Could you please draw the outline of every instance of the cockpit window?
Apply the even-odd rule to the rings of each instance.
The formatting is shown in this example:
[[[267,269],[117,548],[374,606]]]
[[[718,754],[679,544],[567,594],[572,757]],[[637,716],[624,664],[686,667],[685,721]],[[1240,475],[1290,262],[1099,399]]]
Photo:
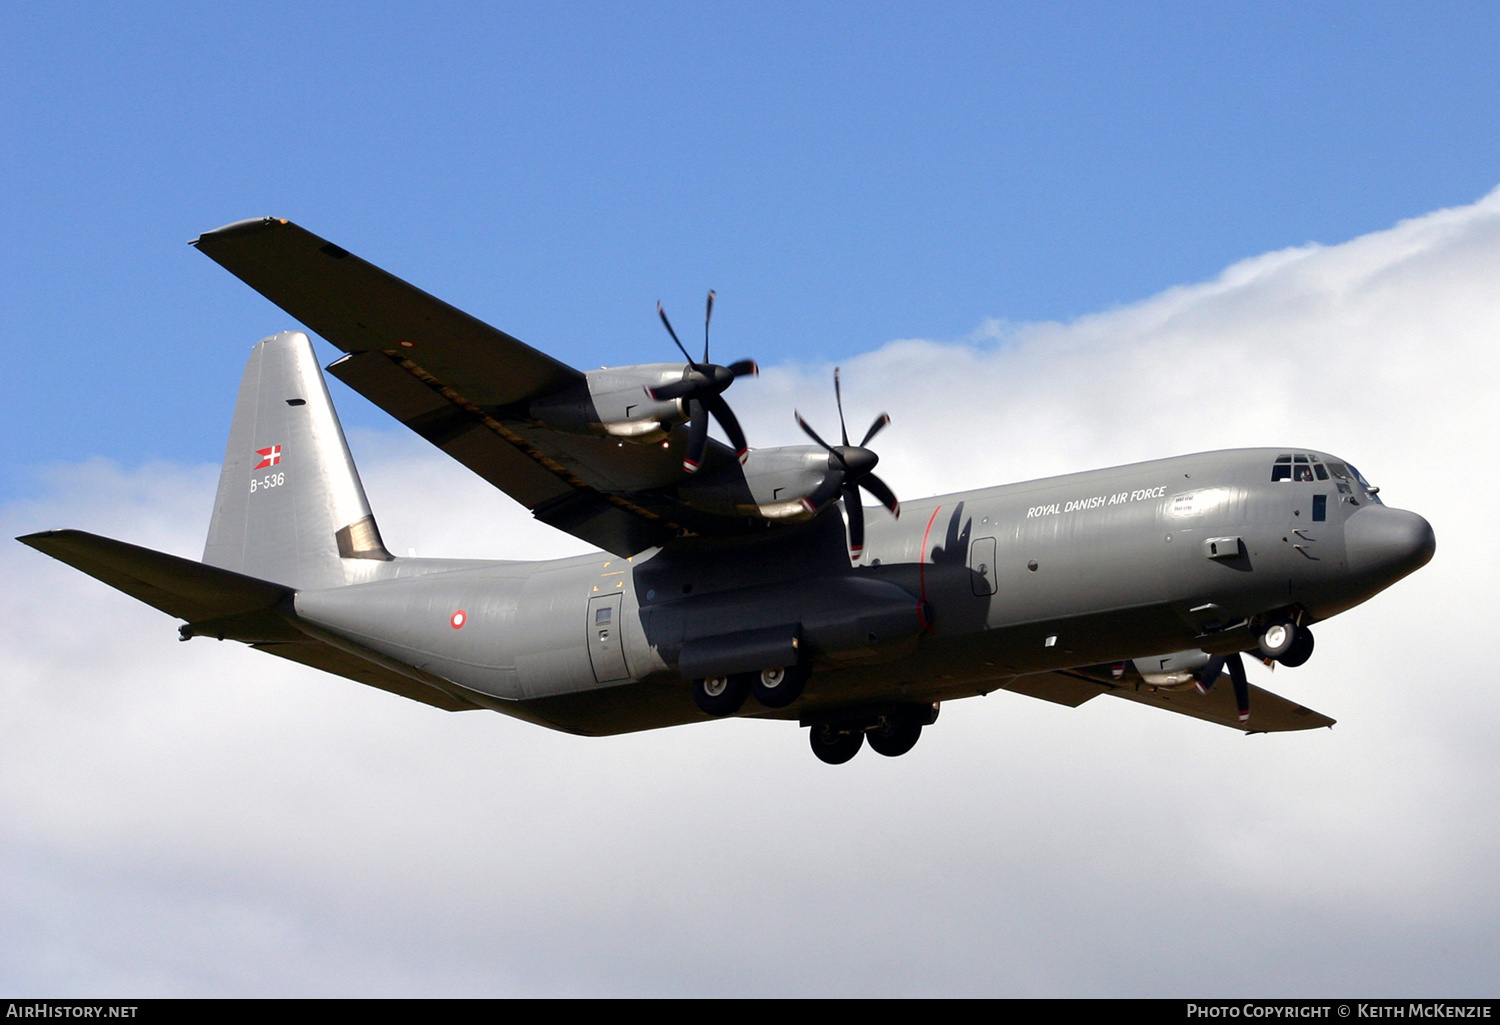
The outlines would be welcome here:
[[[1315,455],[1305,454],[1285,454],[1277,457],[1273,465],[1271,480],[1275,482],[1283,481],[1310,482],[1315,480],[1324,481],[1329,479],[1328,469],[1321,463]]]
[[[1354,478],[1369,496],[1371,500],[1379,504],[1383,504],[1378,497],[1378,488],[1373,487],[1352,464],[1347,464],[1350,472]]]

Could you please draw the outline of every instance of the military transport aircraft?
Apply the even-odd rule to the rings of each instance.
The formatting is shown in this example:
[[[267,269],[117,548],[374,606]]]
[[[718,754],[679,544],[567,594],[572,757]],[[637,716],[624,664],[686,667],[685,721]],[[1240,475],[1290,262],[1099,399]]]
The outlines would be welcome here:
[[[1243,656],[1297,667],[1313,653],[1313,625],[1364,601],[1431,559],[1435,535],[1421,515],[1389,508],[1348,461],[1304,447],[1217,451],[898,503],[869,445],[889,419],[879,416],[856,446],[848,441],[839,389],[840,443],[830,444],[798,416],[813,445],[750,449],[723,393],[755,365],[710,363],[706,308],[704,357],[696,361],[660,314],[687,361],[576,371],[285,220],[262,217],[206,232],[192,244],[345,353],[327,371],[530,509],[536,517],[603,550],[547,563],[395,558],[384,548],[307,335],[289,330],[255,344],[240,390],[202,563],[74,530],[45,531],[20,540],[182,620],[180,636],[226,638],[446,710],[489,708],[574,734],[605,735],[737,715],[801,722],[823,762],[845,763],[866,743],[887,757],[908,752],[944,702],[1003,689],[1071,706],[1108,694],[1251,732],[1309,729],[1334,720],[1248,684]],[[867,525],[861,489],[886,508]],[[708,437],[708,419],[719,421],[733,449]]]

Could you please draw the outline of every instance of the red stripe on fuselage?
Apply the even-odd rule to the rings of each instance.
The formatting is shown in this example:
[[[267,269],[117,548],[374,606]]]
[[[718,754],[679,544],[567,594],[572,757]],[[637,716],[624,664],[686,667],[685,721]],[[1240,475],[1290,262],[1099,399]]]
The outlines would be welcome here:
[[[928,556],[928,541],[931,529],[942,506],[938,505],[933,511],[925,528],[922,544],[922,549],[919,555],[919,585],[922,601],[925,605],[927,601],[927,595],[925,581],[925,568]]]

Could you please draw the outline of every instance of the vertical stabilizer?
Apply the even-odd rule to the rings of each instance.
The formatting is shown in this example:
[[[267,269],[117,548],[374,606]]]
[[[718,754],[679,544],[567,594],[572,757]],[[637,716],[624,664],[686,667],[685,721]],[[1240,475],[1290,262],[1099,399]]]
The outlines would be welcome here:
[[[240,386],[203,563],[299,589],[335,587],[369,577],[367,560],[389,561],[308,337],[303,332],[283,332],[256,343]]]

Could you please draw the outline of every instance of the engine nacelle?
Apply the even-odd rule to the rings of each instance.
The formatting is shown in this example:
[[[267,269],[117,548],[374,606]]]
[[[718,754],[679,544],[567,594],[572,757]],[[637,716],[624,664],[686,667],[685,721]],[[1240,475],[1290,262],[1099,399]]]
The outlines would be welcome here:
[[[571,433],[599,435],[642,444],[658,443],[665,440],[673,427],[687,420],[686,404],[681,399],[657,400],[652,398],[647,389],[682,380],[688,368],[680,362],[605,368],[585,372],[583,384],[530,402],[529,411],[531,416],[553,428]]]
[[[1196,686],[1198,672],[1204,668],[1210,656],[1200,649],[1189,649],[1184,651],[1132,660],[1129,664],[1147,685],[1166,690],[1185,690]]]
[[[721,515],[752,517],[776,521],[809,519],[839,493],[836,489],[830,491],[823,486],[833,469],[831,457],[826,450],[813,446],[790,446],[749,451],[742,465],[726,466],[679,487],[678,496],[694,508]]]

